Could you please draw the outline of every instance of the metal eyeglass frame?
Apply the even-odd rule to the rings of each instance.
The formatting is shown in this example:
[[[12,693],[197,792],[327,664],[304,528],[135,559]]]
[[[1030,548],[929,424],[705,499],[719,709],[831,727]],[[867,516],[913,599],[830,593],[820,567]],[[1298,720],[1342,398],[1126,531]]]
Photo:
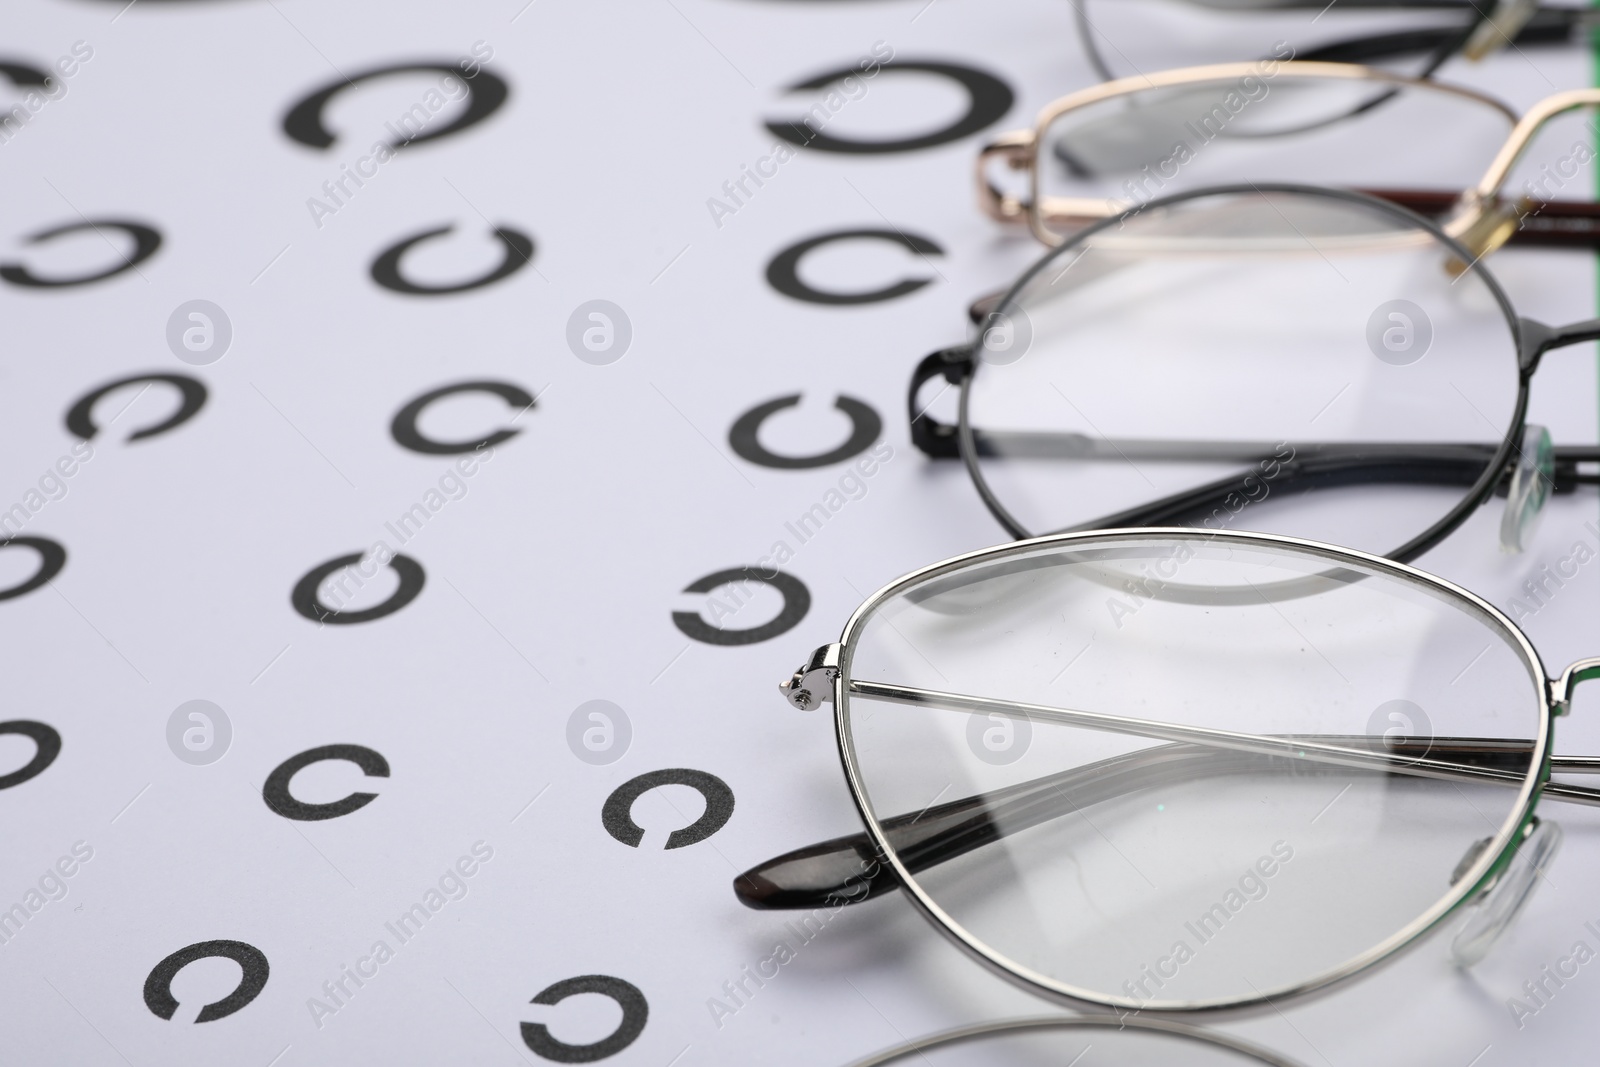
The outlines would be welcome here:
[[[1430,235],[1457,256],[1463,273],[1476,272],[1506,317],[1517,346],[1518,390],[1512,420],[1498,448],[1486,459],[1484,445],[1418,445],[1402,453],[1359,446],[1305,446],[1298,457],[1284,462],[1281,485],[1347,484],[1361,480],[1466,486],[1462,499],[1437,522],[1386,555],[1402,562],[1417,558],[1458,528],[1476,509],[1513,480],[1517,469],[1512,457],[1521,455],[1531,380],[1545,352],[1600,338],[1600,318],[1553,327],[1517,314],[1503,288],[1472,251],[1434,222],[1393,202],[1354,191],[1286,183],[1253,183],[1197,189],[1150,201],[1089,225],[1030,267],[1005,293],[978,301],[971,313],[977,327],[1001,315],[1033,278],[1074,247],[1143,213],[1211,195],[1288,193],[1356,203]],[[970,424],[969,407],[972,385],[982,364],[974,340],[924,357],[912,374],[907,401],[912,443],[931,458],[962,458],[984,504],[1012,537],[1027,538],[1054,531],[1028,530],[1003,504],[986,481],[979,460],[985,453],[985,431]],[[1170,525],[1209,512],[1243,486],[1245,474],[1219,480],[1079,525],[1075,529]],[[1548,490],[1560,494],[1572,493],[1579,485],[1600,484],[1600,473],[1581,470],[1579,466],[1600,462],[1600,446],[1555,446]],[[918,401],[924,386],[938,376],[960,389],[958,424],[938,422]]]
[[[1476,61],[1503,47],[1544,47],[1574,44],[1582,33],[1595,26],[1597,14],[1592,8],[1542,5],[1532,0],[1343,0],[1338,5],[1341,10],[1434,12],[1454,9],[1467,16],[1463,26],[1435,26],[1390,31],[1334,41],[1305,52],[1305,59],[1331,62],[1364,63],[1420,54],[1424,62],[1415,76],[1426,79],[1457,53]],[[1191,6],[1235,13],[1299,10],[1318,13],[1332,6],[1324,0],[1186,0]],[[1096,32],[1087,13],[1086,0],[1073,0],[1074,15],[1081,45],[1092,67],[1104,81],[1117,79],[1096,41]]]
[[[1600,757],[1553,757],[1550,751],[1553,719],[1567,713],[1575,686],[1600,676],[1600,658],[1577,660],[1552,679],[1524,633],[1493,604],[1453,583],[1384,557],[1293,537],[1232,531],[1198,532],[1182,528],[1145,528],[1057,534],[967,553],[912,572],[879,589],[851,614],[838,641],[818,648],[780,689],[791,705],[807,712],[831,701],[837,746],[849,790],[867,832],[827,841],[774,858],[736,877],[733,888],[743,903],[759,910],[852,905],[899,887],[919,911],[957,946],[1000,976],[1034,994],[1075,1007],[1170,1016],[1244,1013],[1270,1009],[1274,1001],[1325,992],[1418,945],[1466,905],[1482,900],[1497,887],[1520,846],[1538,825],[1533,813],[1542,796],[1600,807],[1600,788],[1551,782],[1551,773],[1600,774]],[[1537,737],[1493,748],[1486,739],[1443,746],[1431,738],[1420,753],[1359,745],[1359,739],[1261,736],[891,686],[850,678],[855,641],[880,604],[935,580],[1053,547],[1090,549],[1096,542],[1176,539],[1292,550],[1326,560],[1334,570],[1351,563],[1428,589],[1467,606],[1511,641],[1533,678],[1540,680]],[[1470,851],[1449,891],[1425,913],[1378,945],[1329,971],[1286,988],[1165,1008],[1069,986],[1013,961],[971,935],[920,886],[913,874],[970,852],[1010,833],[1153,784],[1193,779],[1197,763],[1220,752],[1316,761],[1452,780],[1521,784],[1513,811],[1476,853]],[[939,804],[922,811],[880,819],[865,791],[850,728],[850,695],[959,710],[994,712],[1172,742],[995,791]]]
[[[975,173],[979,204],[986,215],[1001,223],[1026,224],[1037,240],[1054,247],[1067,238],[1049,227],[1046,218],[1085,224],[1125,211],[1130,202],[1096,198],[1040,198],[1040,145],[1050,125],[1065,113],[1134,93],[1255,77],[1332,79],[1445,93],[1475,102],[1502,114],[1513,125],[1508,137],[1477,184],[1469,190],[1369,190],[1376,195],[1431,217],[1444,218],[1444,231],[1471,248],[1475,258],[1485,255],[1509,241],[1524,246],[1600,248],[1600,203],[1579,201],[1538,201],[1526,196],[1507,201],[1502,186],[1543,125],[1561,114],[1581,108],[1600,108],[1600,89],[1571,90],[1547,96],[1520,117],[1509,106],[1485,94],[1461,86],[1344,63],[1269,60],[1259,63],[1236,63],[1182,68],[1101,83],[1058,99],[1040,111],[1034,127],[1002,134],[978,152]],[[1022,197],[1005,192],[992,182],[989,169],[995,164],[1027,173],[1027,192]]]

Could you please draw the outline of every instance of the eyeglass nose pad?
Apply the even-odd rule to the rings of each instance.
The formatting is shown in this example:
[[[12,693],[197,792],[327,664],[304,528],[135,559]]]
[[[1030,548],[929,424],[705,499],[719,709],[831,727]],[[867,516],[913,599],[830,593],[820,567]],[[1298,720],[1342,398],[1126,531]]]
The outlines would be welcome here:
[[[1464,968],[1471,967],[1483,959],[1531,898],[1540,878],[1551,863],[1564,837],[1558,824],[1534,818],[1529,831],[1510,864],[1484,892],[1452,942],[1452,957],[1457,965]],[[1470,866],[1487,843],[1487,839],[1471,847],[1459,868]]]
[[[1501,550],[1508,553],[1520,553],[1530,541],[1550,492],[1554,476],[1554,453],[1552,439],[1546,427],[1535,425],[1526,425],[1511,477],[1499,535]]]

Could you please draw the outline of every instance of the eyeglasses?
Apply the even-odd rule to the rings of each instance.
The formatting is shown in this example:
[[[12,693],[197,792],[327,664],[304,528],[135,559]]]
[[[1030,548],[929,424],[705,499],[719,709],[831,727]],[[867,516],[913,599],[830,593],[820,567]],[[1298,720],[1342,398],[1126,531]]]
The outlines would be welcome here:
[[[1033,129],[1007,133],[980,151],[976,167],[980,202],[987,214],[1002,222],[1026,222],[1037,239],[1053,246],[1096,219],[1182,189],[1244,180],[1305,182],[1363,189],[1441,221],[1446,231],[1482,256],[1505,242],[1563,247],[1600,247],[1600,206],[1574,196],[1594,184],[1592,137],[1587,111],[1600,105],[1600,90],[1575,90],[1549,96],[1520,118],[1505,104],[1472,90],[1353,65],[1270,61],[1164,71],[1102,84],[1061,98],[1042,111]],[[1011,189],[997,169],[1026,173],[1024,187]]]
[[[1265,183],[1201,190],[1155,201],[1086,228],[1037,262],[980,319],[971,342],[927,356],[913,374],[908,402],[913,440],[930,457],[961,457],[990,513],[1016,538],[1075,529],[1181,524],[1282,532],[1412,560],[1464,523],[1496,493],[1506,497],[1498,534],[1503,549],[1520,551],[1549,496],[1599,482],[1600,446],[1552,446],[1547,431],[1526,421],[1531,379],[1546,352],[1600,337],[1600,320],[1554,328],[1519,315],[1483,262],[1432,223],[1389,202],[1347,191]],[[938,377],[959,389],[955,426],[933,417],[923,388]]]
[[[867,832],[802,849],[757,866],[734,881],[740,899],[754,908],[839,907],[899,886],[930,921],[970,955],[1020,986],[1051,999],[1124,1011],[1179,1012],[1245,1008],[1318,991],[1362,973],[1459,919],[1452,946],[1458,964],[1478,961],[1519,912],[1560,841],[1557,825],[1534,816],[1541,797],[1600,805],[1600,789],[1553,781],[1552,773],[1600,773],[1600,758],[1551,757],[1552,728],[1579,682],[1600,676],[1600,659],[1581,660],[1550,679],[1528,639],[1492,604],[1448,582],[1375,555],[1274,535],[1163,529],[1063,534],[971,553],[913,572],[880,589],[851,615],[838,642],[819,648],[781,689],[803,711],[831,701],[844,775]]]
[[[1238,1038],[1163,1019],[1145,1019],[1126,1015],[1029,1017],[965,1026],[908,1042],[855,1062],[851,1067],[877,1067],[896,1062],[914,1062],[922,1067],[991,1067],[995,1064],[1046,1064],[1066,1065],[1115,1063],[1121,1067],[1181,1063],[1189,1067],[1239,1067],[1266,1064],[1275,1067],[1300,1067],[1295,1061]]]
[[[1476,61],[1499,49],[1525,50],[1585,44],[1596,14],[1585,7],[1543,5],[1531,0],[1309,0],[1073,0],[1079,41],[1093,69],[1104,79],[1174,66],[1267,55],[1275,43],[1293,42],[1302,58],[1357,63],[1382,63],[1422,78],[1458,54]]]

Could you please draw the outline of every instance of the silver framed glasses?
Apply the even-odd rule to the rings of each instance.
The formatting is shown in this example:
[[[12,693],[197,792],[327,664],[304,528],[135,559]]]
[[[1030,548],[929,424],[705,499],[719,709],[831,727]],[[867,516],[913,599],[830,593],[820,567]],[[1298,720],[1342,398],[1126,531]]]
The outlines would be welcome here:
[[[1084,226],[1136,204],[1191,188],[1242,180],[1304,182],[1366,190],[1431,217],[1480,256],[1505,243],[1600,248],[1600,211],[1585,193],[1593,186],[1592,109],[1600,105],[1600,89],[1573,90],[1549,96],[1520,116],[1502,102],[1472,89],[1347,63],[1284,61],[1282,56],[1259,62],[1182,68],[1123,78],[1066,95],[1042,110],[1032,128],[1003,134],[979,152],[976,170],[980,206],[996,221],[1025,224],[1042,243],[1056,245]]]
[[[1600,320],[1552,327],[1520,315],[1480,258],[1436,224],[1391,202],[1348,191],[1262,182],[1193,191],[1157,200],[1095,223],[1042,257],[1002,296],[975,311],[971,340],[928,356],[914,372],[907,397],[913,442],[928,456],[963,460],[986,507],[1014,538],[1077,529],[1179,524],[1283,533],[1413,560],[1466,522],[1487,502],[1503,497],[1498,539],[1503,550],[1520,552],[1547,498],[1599,482],[1600,446],[1560,444],[1526,418],[1532,378],[1548,352],[1600,338]],[[954,424],[934,410],[950,388],[956,390]]]
[[[1244,1010],[1329,989],[1452,927],[1456,962],[1476,963],[1517,915],[1560,842],[1558,827],[1534,814],[1544,798],[1600,805],[1600,790],[1551,776],[1600,772],[1600,758],[1552,757],[1552,729],[1579,682],[1600,676],[1600,659],[1582,660],[1549,677],[1528,639],[1491,603],[1451,583],[1386,558],[1285,536],[1145,528],[1061,534],[970,553],[910,573],[879,590],[781,687],[791,705],[809,711],[830,702],[843,774],[866,831],[778,856],[738,877],[734,891],[752,908],[812,908],[858,904],[897,886],[927,919],[974,959],[1027,990],[1065,1004],[1124,1012],[1197,1013]]]

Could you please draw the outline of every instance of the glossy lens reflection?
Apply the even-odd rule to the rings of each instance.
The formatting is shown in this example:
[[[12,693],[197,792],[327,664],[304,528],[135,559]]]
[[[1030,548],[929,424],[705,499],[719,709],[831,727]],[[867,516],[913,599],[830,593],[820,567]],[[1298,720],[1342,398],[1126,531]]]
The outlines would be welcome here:
[[[1309,0],[1074,0],[1080,46],[1091,67],[1104,79],[1171,67],[1255,59],[1291,50],[1297,58],[1367,64],[1413,75],[1424,75],[1463,48],[1476,14],[1465,0],[1389,5],[1390,11],[1376,4],[1343,5]],[[1559,31],[1560,17],[1540,19],[1541,33],[1530,36],[1519,48],[1560,43],[1566,36]]]
[[[1427,582],[1345,556],[1267,540],[1118,534],[1002,550],[951,571],[918,579],[869,609],[849,637],[842,727],[865,804],[927,904],[974,947],[1051,990],[1121,1008],[1168,1010],[1278,995],[1326,980],[1376,959],[1461,902],[1501,855],[1527,811],[1529,762],[1543,757],[1541,671],[1519,636],[1470,602]]]
[[[1163,524],[1284,533],[1386,554],[1458,522],[1518,418],[1520,389],[1515,321],[1492,278],[1399,211],[1366,198],[1259,186],[1200,194],[1133,214],[1056,249],[1036,266],[974,338],[977,360],[962,396],[970,467],[996,516],[1017,536],[1090,528]]]
[[[1379,191],[1426,213],[1443,213],[1481,178],[1512,129],[1513,116],[1483,99],[1438,85],[1310,74],[1269,62],[1249,67],[1249,73],[1173,86],[1140,88],[1068,109],[1046,123],[1039,146],[1035,194],[1044,228],[1064,236],[1085,224],[1076,201],[1103,197],[1136,204],[1192,188],[1241,181],[1302,182]]]

